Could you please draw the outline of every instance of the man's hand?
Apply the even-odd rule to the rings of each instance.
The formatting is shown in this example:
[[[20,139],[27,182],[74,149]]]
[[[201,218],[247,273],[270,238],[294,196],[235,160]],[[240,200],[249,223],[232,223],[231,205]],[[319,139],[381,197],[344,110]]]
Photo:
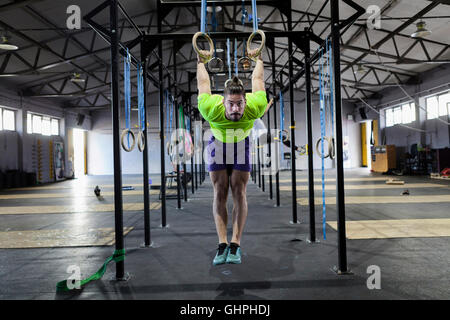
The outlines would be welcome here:
[[[252,49],[247,52],[247,56],[250,58],[252,58],[256,57],[256,56],[258,52],[258,48],[256,49]],[[257,55],[258,60],[261,60],[262,62],[262,50],[258,56]]]
[[[207,63],[210,58],[210,52],[207,50],[199,50],[199,54],[197,54],[197,57],[198,63]],[[203,58],[204,57],[206,58]]]
[[[267,113],[273,104],[274,103],[274,99],[272,98],[268,103],[266,109],[264,113],[264,115]]]

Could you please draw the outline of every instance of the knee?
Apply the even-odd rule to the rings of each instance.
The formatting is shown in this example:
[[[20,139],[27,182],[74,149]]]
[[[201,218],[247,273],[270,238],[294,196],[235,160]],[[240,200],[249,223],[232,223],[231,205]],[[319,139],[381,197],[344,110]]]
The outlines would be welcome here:
[[[235,184],[232,189],[233,197],[235,200],[242,199],[246,199],[246,185],[244,184]]]
[[[222,202],[227,201],[228,191],[226,187],[227,186],[223,186],[219,185],[215,187],[215,190],[214,195],[216,200]]]

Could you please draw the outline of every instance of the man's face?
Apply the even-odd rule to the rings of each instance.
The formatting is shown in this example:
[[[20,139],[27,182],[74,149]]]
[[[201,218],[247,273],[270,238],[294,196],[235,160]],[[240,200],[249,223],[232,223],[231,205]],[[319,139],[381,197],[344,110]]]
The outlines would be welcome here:
[[[245,98],[243,95],[237,94],[229,94],[231,95],[226,95],[224,99],[225,113],[227,119],[231,121],[238,121],[242,118],[246,104]]]

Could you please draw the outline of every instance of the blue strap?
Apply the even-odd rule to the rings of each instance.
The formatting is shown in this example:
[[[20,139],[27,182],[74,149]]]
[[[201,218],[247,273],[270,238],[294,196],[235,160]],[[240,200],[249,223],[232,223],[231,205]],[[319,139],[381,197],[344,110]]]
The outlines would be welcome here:
[[[256,0],[252,0],[252,14],[253,30],[254,32],[258,30],[258,20],[257,9]]]
[[[235,48],[234,52],[235,64],[235,76],[238,76],[238,66],[237,51],[237,39],[235,38],[234,46]]]
[[[324,156],[323,158],[324,152],[324,138],[326,133],[325,130],[325,126],[324,111],[326,102],[325,100],[323,86],[324,78],[323,71],[324,73],[323,66],[323,51],[321,51],[319,63],[319,69],[320,67],[319,76],[319,84],[320,106],[320,115],[321,137],[321,166],[322,198],[322,218],[323,236],[326,241],[326,214],[325,191],[325,179]]]
[[[328,57],[329,73],[329,77],[330,97],[330,106],[331,126],[332,130],[331,135],[334,135],[334,99],[333,78],[333,71],[334,73],[332,59],[331,55],[332,51],[331,41],[329,41],[328,44]],[[328,42],[328,37],[327,40]]]
[[[169,133],[172,132],[172,124],[173,116],[174,102],[173,97],[170,98],[173,98],[169,100],[171,100],[170,105],[170,129]]]
[[[165,96],[166,114],[166,128],[165,126],[166,137],[168,137],[169,131],[169,118],[170,114],[169,97],[169,95],[167,88],[165,91]]]
[[[207,7],[207,2],[206,0],[202,0],[201,5],[201,32],[204,33],[206,32],[206,27],[207,21],[206,23]]]
[[[280,142],[282,142],[283,141],[282,134],[284,130],[284,123],[285,119],[284,112],[284,101],[282,92],[281,89],[279,93],[280,105],[280,130],[281,128],[279,139],[280,137]],[[281,147],[280,149],[281,155],[281,159],[283,159],[283,154],[284,148],[283,143],[281,143]]]
[[[143,64],[139,63],[138,68],[138,115],[139,119],[140,131],[144,131],[146,125],[145,122],[145,113],[144,102],[145,98],[144,94],[143,71],[142,65]]]
[[[125,118],[126,128],[130,130],[131,104],[131,93],[130,72],[131,56],[127,47],[127,53],[125,57],[124,58],[124,91],[125,95],[124,99],[125,101]],[[127,137],[128,147],[130,147],[130,142],[129,138],[130,134],[127,134]]]
[[[227,38],[227,61],[228,67],[229,79],[231,79],[232,75],[231,61],[230,52],[230,40],[231,39]]]

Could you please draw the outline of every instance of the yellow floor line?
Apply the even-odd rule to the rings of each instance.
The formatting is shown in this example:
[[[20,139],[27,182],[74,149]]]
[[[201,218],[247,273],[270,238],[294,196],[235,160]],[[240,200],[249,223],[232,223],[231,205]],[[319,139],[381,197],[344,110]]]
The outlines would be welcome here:
[[[96,185],[86,185],[80,184],[74,185],[76,184],[68,185],[60,185],[56,184],[56,185],[53,184],[51,185],[38,186],[28,187],[13,188],[7,189],[2,190],[5,191],[24,191],[43,190],[47,190],[72,189],[76,190],[83,189],[88,189],[93,191]],[[123,183],[123,186],[142,187],[144,187],[142,183],[133,184],[129,184]],[[100,184],[98,185],[100,189],[105,188],[114,188],[114,184],[102,185]],[[155,183],[155,185],[159,185],[159,183]],[[173,184],[176,186],[176,183]]]
[[[420,188],[445,188],[450,189],[450,186],[440,184],[424,183],[411,183],[409,184],[399,185],[377,184],[355,185],[345,185],[345,190],[360,190],[381,189],[397,189]],[[331,184],[329,185],[325,185],[325,190],[336,190],[336,185]],[[280,191],[288,191],[292,190],[292,186],[280,186]],[[302,185],[297,186],[297,190],[302,191],[308,190],[308,186]],[[322,186],[316,184],[314,190],[322,190]]]
[[[415,196],[406,196],[401,195],[397,196],[345,196],[345,204],[355,204],[388,203],[421,203],[444,202],[450,202],[450,195],[437,195]],[[327,205],[336,205],[336,197],[326,197],[325,201]],[[297,198],[297,202],[301,205],[308,205],[309,203],[308,198]],[[315,197],[315,205],[322,205],[322,198]]]
[[[39,193],[17,194],[6,194],[0,195],[0,200],[19,199],[28,199],[51,198],[75,198],[96,197],[93,191],[88,192],[77,190],[75,190],[71,193]],[[129,191],[123,191],[122,193],[123,197],[134,195],[143,195],[143,190],[131,190]],[[114,191],[101,191],[101,196],[107,197],[114,196]],[[159,195],[160,190],[150,190],[150,195]],[[172,195],[176,194],[176,190],[166,190],[166,194]]]
[[[82,205],[60,206],[26,206],[4,207],[0,207],[0,215],[27,214],[67,213],[97,212],[107,212],[114,211],[114,204],[98,204],[96,205]],[[123,211],[138,211],[144,209],[143,203],[123,203]],[[150,202],[150,210],[158,210],[161,206],[161,202]]]
[[[417,237],[421,238],[430,237],[450,237],[450,219],[401,219],[397,220],[377,220],[347,221],[346,224],[346,235],[348,239],[372,239],[395,238],[406,238]],[[329,221],[328,223],[333,229],[337,230],[337,221]]]
[[[109,246],[115,244],[115,230],[112,228],[107,228],[89,229],[82,227],[76,227],[65,230],[61,229],[51,230],[40,230],[18,231],[12,231],[0,232],[0,248],[4,249],[21,248],[34,248],[57,247],[68,247],[91,246]],[[133,227],[124,227],[124,235],[126,235],[133,230]]]
[[[344,177],[344,182],[349,182],[368,181],[386,181],[390,178],[386,177],[364,177],[352,178],[348,178]],[[280,183],[286,183],[291,182],[291,179],[279,179]],[[301,179],[296,179],[297,182],[308,182],[308,178],[303,178]],[[336,178],[325,178],[325,181],[328,182],[336,181]],[[315,181],[321,181],[321,177],[315,177]]]

